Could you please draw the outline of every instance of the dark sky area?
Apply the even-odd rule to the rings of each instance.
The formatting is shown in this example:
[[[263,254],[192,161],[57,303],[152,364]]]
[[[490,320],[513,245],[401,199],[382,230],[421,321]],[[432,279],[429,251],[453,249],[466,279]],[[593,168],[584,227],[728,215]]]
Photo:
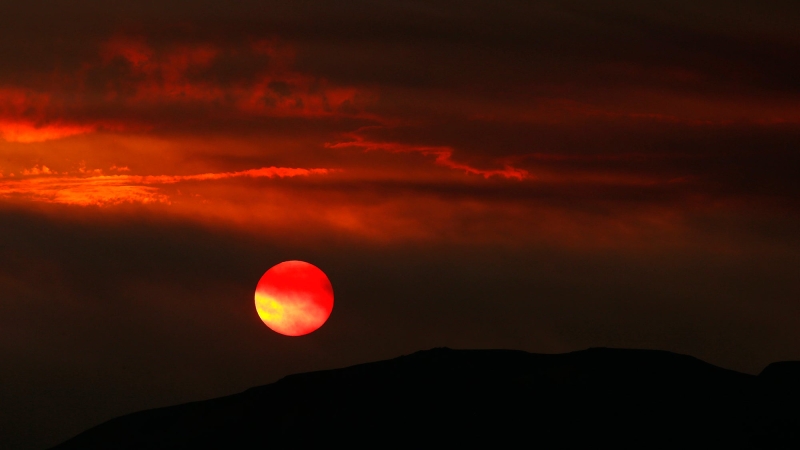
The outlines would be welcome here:
[[[434,347],[509,348],[548,353],[604,346],[660,349],[689,354],[727,368],[757,374],[768,362],[800,358],[800,6],[796,1],[507,1],[162,1],[27,1],[0,5],[0,449],[38,449],[53,445],[105,420],[134,411],[230,394],[297,372],[340,367]],[[291,258],[307,261],[327,272],[336,296],[329,322],[309,336],[290,338],[273,333],[259,320],[252,302],[256,283],[267,268]]]

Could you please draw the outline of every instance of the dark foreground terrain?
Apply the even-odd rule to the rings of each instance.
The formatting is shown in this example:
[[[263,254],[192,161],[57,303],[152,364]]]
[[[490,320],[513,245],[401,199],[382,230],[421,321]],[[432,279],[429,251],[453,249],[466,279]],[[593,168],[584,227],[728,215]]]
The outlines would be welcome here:
[[[304,448],[318,445],[380,448],[393,447],[451,447],[599,448],[777,448],[800,449],[800,362],[774,363],[756,377],[720,368],[691,357],[660,351],[599,348],[559,355],[532,354],[520,351],[435,349],[393,359],[334,370],[292,375],[277,382],[221,398],[135,413],[106,422],[60,445],[55,449],[175,449]]]

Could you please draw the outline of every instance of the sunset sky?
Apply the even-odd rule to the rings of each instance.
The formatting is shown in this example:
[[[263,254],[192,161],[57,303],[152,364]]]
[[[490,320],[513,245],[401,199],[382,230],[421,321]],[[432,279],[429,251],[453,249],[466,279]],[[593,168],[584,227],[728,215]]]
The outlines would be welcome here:
[[[797,1],[674,1],[661,5],[639,1],[238,1],[30,1],[3,4],[0,14],[0,448],[43,449],[110,418],[138,410],[231,394],[296,372],[341,367],[434,347],[509,348],[551,353],[600,346],[654,348],[689,354],[728,368],[757,374],[770,361],[800,358],[800,9]],[[306,337],[289,338],[268,330],[256,314],[252,295],[263,272],[283,260],[307,260],[329,275],[337,303],[326,325]]]

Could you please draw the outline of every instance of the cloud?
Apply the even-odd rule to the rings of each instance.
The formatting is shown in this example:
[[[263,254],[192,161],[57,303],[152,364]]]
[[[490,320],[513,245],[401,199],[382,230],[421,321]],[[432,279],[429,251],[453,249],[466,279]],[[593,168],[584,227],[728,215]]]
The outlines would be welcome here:
[[[479,209],[490,199],[509,207],[495,217],[494,227],[503,228],[500,218],[538,213],[543,201],[556,214],[582,223],[584,209],[621,211],[620,222],[633,221],[630,206],[683,211],[687,204],[796,204],[799,191],[791,171],[800,120],[793,67],[786,63],[799,49],[780,32],[768,38],[737,22],[727,33],[710,26],[695,28],[688,16],[655,16],[646,9],[619,3],[600,10],[585,2],[486,6],[476,2],[463,16],[453,17],[443,5],[418,6],[383,3],[360,7],[324,8],[333,23],[288,7],[265,13],[243,3],[212,22],[193,8],[181,29],[166,21],[144,20],[136,27],[114,23],[102,29],[83,29],[80,20],[68,25],[84,30],[61,59],[46,53],[21,65],[36,73],[28,78],[0,72],[0,136],[16,145],[6,145],[13,161],[4,165],[6,181],[46,159],[50,169],[62,171],[74,161],[91,160],[94,166],[110,167],[105,178],[87,171],[76,177],[50,175],[51,180],[16,179],[19,184],[4,185],[6,196],[74,204],[167,203],[180,196],[167,187],[173,184],[251,177],[235,169],[272,165],[345,168],[345,176],[326,177],[327,203],[319,225],[376,236],[391,235],[408,220],[414,200],[426,205],[430,198],[456,198]],[[215,182],[219,194],[203,188],[204,199],[219,209],[230,207],[238,218],[257,208],[250,191],[235,192]],[[380,189],[386,200],[344,199],[359,189]],[[295,202],[312,183],[294,183],[281,194]],[[135,173],[181,173],[185,163],[199,176],[140,176]],[[386,220],[370,217],[379,203]],[[437,207],[422,208],[414,214],[434,214]],[[61,193],[45,184],[62,183]],[[376,16],[387,26],[374,29]],[[421,230],[432,221],[419,219]],[[138,14],[155,14],[145,7]]]
[[[0,137],[8,142],[31,143],[63,138],[93,131],[96,127],[92,124],[72,123],[61,118],[51,116],[60,109],[55,104],[52,93],[48,92],[37,92],[30,89],[19,87],[0,87]]]
[[[54,123],[39,125],[35,123],[22,120],[18,121],[6,120],[0,121],[0,136],[7,141],[12,142],[27,143],[42,142],[91,132],[95,130],[95,126],[91,125],[67,125],[58,123]]]
[[[173,129],[200,121],[210,122],[280,118],[319,119],[331,117],[361,117],[371,120],[362,110],[373,94],[364,89],[330,83],[323,77],[303,73],[293,68],[295,53],[291,45],[274,39],[239,42],[228,46],[205,42],[171,43],[153,46],[142,36],[120,35],[100,43],[98,52],[81,61],[78,69],[68,73],[57,70],[45,76],[50,81],[19,84],[0,83],[0,137],[9,142],[36,143],[99,131],[134,132],[156,128]]]
[[[481,169],[462,163],[457,162],[453,160],[454,149],[446,146],[427,146],[411,145],[394,142],[386,142],[368,141],[357,133],[349,133],[352,140],[333,143],[326,143],[327,148],[360,148],[367,151],[381,150],[396,153],[407,153],[414,152],[435,157],[435,163],[443,166],[470,174],[482,176],[487,179],[494,176],[519,180],[531,179],[531,175],[526,170],[507,165],[502,169]]]
[[[328,174],[331,169],[314,168],[310,169],[277,167],[267,167],[236,172],[208,173],[192,175],[171,175],[149,176],[123,175],[65,176],[56,176],[42,177],[38,175],[49,175],[55,173],[45,166],[23,171],[23,175],[32,177],[0,182],[0,197],[20,197],[34,201],[84,206],[94,205],[99,206],[115,205],[125,203],[147,204],[152,203],[170,203],[170,197],[162,193],[157,186],[192,181],[211,181],[235,178],[279,178]]]

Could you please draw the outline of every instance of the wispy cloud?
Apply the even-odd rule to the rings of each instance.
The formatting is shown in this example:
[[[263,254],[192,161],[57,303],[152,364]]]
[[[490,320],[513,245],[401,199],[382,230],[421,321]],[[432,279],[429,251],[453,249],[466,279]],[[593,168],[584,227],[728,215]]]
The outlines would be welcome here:
[[[323,168],[304,168],[268,167],[232,172],[207,173],[191,175],[100,175],[90,176],[58,175],[45,166],[37,167],[22,172],[26,177],[16,179],[4,178],[0,183],[0,197],[12,197],[16,196],[36,201],[86,206],[91,205],[102,206],[126,203],[170,203],[170,197],[162,192],[158,186],[173,184],[189,181],[210,181],[234,178],[280,178],[328,174],[332,170]]]
[[[433,157],[436,164],[453,169],[462,171],[468,174],[479,175],[487,178],[498,176],[510,179],[523,180],[533,178],[527,170],[516,168],[510,165],[506,165],[501,169],[481,169],[453,160],[454,148],[447,146],[425,146],[405,144],[397,142],[370,141],[355,133],[350,133],[351,140],[334,143],[326,143],[327,148],[345,148],[354,147],[363,149],[367,151],[381,150],[396,153],[409,153],[414,152]]]

